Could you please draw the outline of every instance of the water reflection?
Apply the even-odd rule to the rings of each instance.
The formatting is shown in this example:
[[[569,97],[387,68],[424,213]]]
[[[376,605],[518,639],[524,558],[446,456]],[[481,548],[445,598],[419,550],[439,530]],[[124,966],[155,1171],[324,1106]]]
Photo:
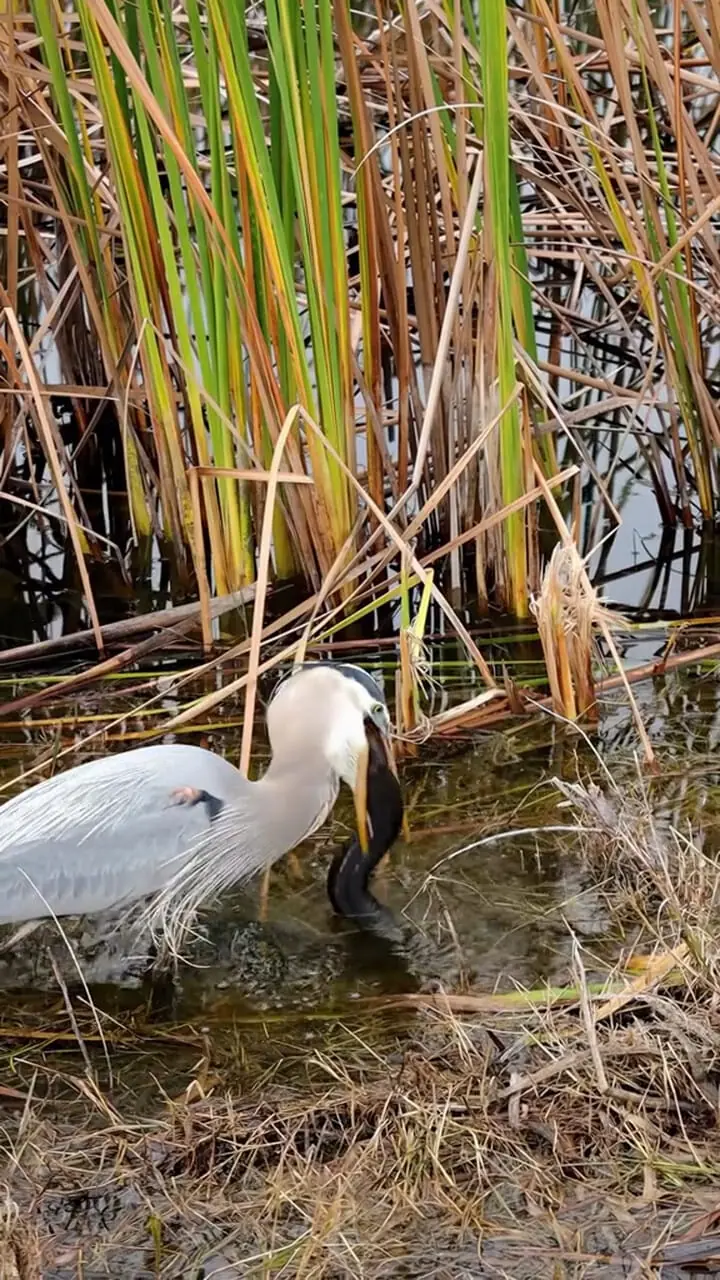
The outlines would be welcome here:
[[[622,609],[632,621],[667,620],[720,612],[720,542],[710,531],[700,534],[690,530],[657,528],[655,501],[646,485],[636,484],[625,498],[623,524],[603,541],[587,562],[594,586],[609,603]],[[89,625],[74,557],[65,554],[64,544],[47,534],[44,546],[31,556],[14,544],[4,552],[0,544],[0,601],[2,621],[0,628],[0,655],[16,646],[68,636]],[[103,625],[165,609],[184,601],[183,588],[172,573],[169,562],[154,558],[148,549],[148,570],[145,576],[136,565],[130,579],[120,563],[113,560],[91,562],[88,566],[99,618]],[[298,603],[307,594],[300,583],[289,583],[274,592],[272,606],[278,613]],[[384,634],[390,644],[398,624],[397,610],[386,608],[368,623],[376,639]],[[489,621],[466,610],[466,623],[476,632],[493,640],[500,629],[497,614]],[[198,636],[181,641],[186,652],[198,652]],[[595,545],[588,530],[580,548],[587,556]],[[442,614],[429,627],[439,635],[445,634]],[[472,599],[472,575],[469,563],[466,599]],[[225,616],[223,630],[228,634],[233,618]],[[465,660],[459,648],[458,661]]]

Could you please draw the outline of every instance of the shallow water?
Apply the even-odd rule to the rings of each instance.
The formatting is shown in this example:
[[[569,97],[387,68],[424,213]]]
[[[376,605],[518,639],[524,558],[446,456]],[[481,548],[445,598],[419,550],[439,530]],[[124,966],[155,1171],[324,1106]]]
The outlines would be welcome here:
[[[374,887],[402,925],[402,942],[390,944],[333,917],[324,885],[330,858],[352,829],[352,803],[344,795],[322,833],[273,871],[266,904],[256,882],[228,896],[204,920],[206,935],[168,988],[149,988],[139,963],[129,966],[123,936],[99,940],[67,922],[68,933],[97,1011],[92,1015],[67,948],[50,925],[0,960],[0,1044],[5,1052],[1,1083],[33,1096],[32,1142],[43,1146],[45,1116],[71,1138],[72,1167],[48,1174],[25,1156],[21,1176],[8,1175],[13,1194],[38,1223],[48,1244],[51,1280],[74,1278],[91,1240],[97,1247],[97,1268],[82,1274],[142,1277],[159,1274],[148,1224],[145,1185],[152,1187],[153,1143],[160,1149],[168,1099],[197,1098],[205,1087],[250,1106],[283,1094],[321,1098],[347,1066],[350,1093],[370,1061],[392,1076],[418,1048],[413,1013],[373,1006],[374,997],[429,988],[499,990],[572,982],[572,937],[582,945],[588,975],[633,943],[610,914],[596,865],[589,866],[574,832],[547,829],[572,824],[572,814],[560,807],[552,778],[604,782],[606,769],[620,784],[637,787],[640,744],[623,692],[604,697],[597,731],[588,739],[544,714],[444,743],[433,738],[400,764],[411,839],[397,842]],[[713,667],[680,672],[635,686],[639,707],[658,756],[660,775],[644,778],[647,800],[659,818],[694,832],[710,850],[718,849],[720,685]],[[138,745],[153,726],[210,686],[196,679],[178,696],[157,683],[170,669],[158,667],[1,721],[0,787],[54,756],[58,767]],[[460,1277],[556,1275],[557,1242],[548,1227],[544,1254],[530,1255],[525,1236],[484,1242],[457,1238],[451,1225],[417,1221],[405,1262],[388,1254],[387,1275],[425,1275],[425,1259],[440,1247],[439,1276]],[[235,1262],[271,1253],[278,1242],[269,1225],[259,1245],[242,1213],[231,1207],[205,1227],[202,1205],[173,1254],[172,1226],[162,1274],[173,1277],[218,1274],[256,1274]],[[149,1134],[136,1173],[83,1164],[82,1148],[89,1126],[118,1131],[120,1146]],[[602,1214],[596,1241],[587,1209],[579,1205],[584,1249],[598,1250],[597,1271],[582,1264],[568,1274],[627,1275],[624,1225],[613,1236]],[[478,691],[456,646],[438,641],[431,649],[439,685],[432,696],[432,711]],[[227,702],[210,723],[181,736],[238,760],[242,705]],[[511,630],[482,648],[524,680],[537,674],[538,642]],[[628,668],[660,655],[667,633],[647,627],[622,641]],[[375,651],[351,655],[383,680],[392,706],[392,662]],[[6,701],[37,686],[4,679],[0,698]],[[175,1221],[164,1183],[148,1201]],[[291,1215],[278,1235],[283,1245],[305,1226]],[[110,1074],[95,1029],[94,1017],[109,1040]],[[253,770],[261,772],[267,754],[259,734]],[[81,1030],[77,1035],[66,1005],[70,1004]],[[99,1084],[88,1083],[88,1061]]]
[[[401,922],[402,941],[388,943],[333,917],[324,887],[332,852],[350,836],[353,809],[344,795],[320,835],[273,870],[267,902],[262,902],[259,880],[228,896],[204,919],[205,937],[179,971],[172,999],[173,1017],[190,1021],[211,1017],[216,1030],[241,1014],[276,1009],[314,1010],[384,993],[471,984],[485,990],[566,982],[573,931],[594,955],[610,958],[618,948],[604,903],[603,886],[594,882],[572,831],[542,830],[573,823],[552,784],[552,777],[603,781],[603,767],[617,779],[636,783],[639,741],[622,692],[604,698],[598,731],[588,741],[546,715],[515,723],[501,732],[480,732],[449,744],[433,739],[400,765],[411,839],[398,842],[376,879],[376,892]],[[715,757],[720,721],[717,680],[710,670],[678,674],[636,686],[637,699],[661,766],[661,776],[647,783],[655,810],[706,831],[705,840],[714,841],[720,766]],[[150,671],[36,710],[3,725],[2,782],[6,783],[94,728],[104,730],[61,758],[65,768],[96,753],[131,748],[155,721],[134,711],[157,690],[157,675]],[[147,999],[138,963],[128,966],[124,935],[101,940],[81,927],[67,929],[98,1005],[110,1014],[127,1013]],[[58,988],[47,947],[69,985],[77,985],[74,964],[51,926],[0,959],[0,983],[14,1006],[56,1000]],[[239,753],[239,708],[227,706],[208,731],[186,734],[184,740],[204,743],[236,760]],[[470,694],[466,668],[442,645],[433,654],[442,671],[442,690],[435,702],[452,702]],[[628,666],[646,661],[661,651],[665,637],[647,630],[624,645]],[[509,644],[518,671],[533,672],[534,642]],[[382,679],[390,667],[367,654],[364,663]],[[176,700],[163,696],[159,704],[165,716],[176,709]],[[263,768],[263,752],[258,750],[255,769]],[[188,685],[183,699],[201,691]]]

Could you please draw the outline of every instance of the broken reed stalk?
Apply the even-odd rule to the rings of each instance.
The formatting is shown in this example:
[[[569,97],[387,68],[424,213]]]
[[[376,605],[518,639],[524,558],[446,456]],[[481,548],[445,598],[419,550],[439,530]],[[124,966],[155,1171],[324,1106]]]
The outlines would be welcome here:
[[[646,764],[651,768],[656,768],[655,754],[612,635],[612,630],[625,627],[625,621],[619,613],[609,611],[598,602],[596,593],[589,580],[585,567],[564,521],[558,506],[538,464],[534,462],[536,477],[543,490],[546,503],[562,541],[562,554],[571,567],[570,581],[575,579],[576,585],[566,620],[569,634],[575,636],[574,653],[574,677],[582,688],[589,675],[592,683],[592,669],[588,664],[592,654],[592,628],[595,623],[601,632],[618,669],[644,750]],[[548,640],[552,646],[552,634]]]
[[[579,553],[574,544],[560,544],[555,547],[545,572],[540,593],[531,605],[537,622],[551,694],[553,710],[570,721],[588,715],[594,720],[598,716],[593,677],[593,660],[596,648],[594,633],[600,608],[595,592],[587,589],[587,580]]]
[[[416,751],[414,743],[403,740],[415,729],[417,721],[417,691],[413,668],[411,607],[409,585],[410,571],[406,556],[402,556],[401,568],[400,626],[398,640],[398,648],[399,662],[396,671],[396,709],[395,722],[400,739],[397,744],[399,754],[415,755]]]
[[[147,632],[155,631],[171,633],[175,627],[181,627],[187,622],[195,626],[199,618],[201,606],[198,601],[138,615],[103,625],[101,629],[105,646],[122,642],[129,637]],[[27,662],[38,660],[52,659],[67,651],[94,644],[94,631],[81,631],[6,649],[0,650],[0,666],[17,667]],[[210,603],[211,619],[217,619],[252,602],[255,588],[251,585],[231,595],[213,598]]]

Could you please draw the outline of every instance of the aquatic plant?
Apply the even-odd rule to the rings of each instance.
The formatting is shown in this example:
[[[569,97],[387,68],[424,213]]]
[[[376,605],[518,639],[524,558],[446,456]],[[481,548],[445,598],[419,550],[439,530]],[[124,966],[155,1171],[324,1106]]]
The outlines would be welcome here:
[[[29,11],[10,8],[0,28],[0,107],[6,122],[7,234],[0,238],[3,314],[0,337],[6,368],[1,486],[7,546],[16,564],[30,566],[29,528],[72,556],[97,646],[104,644],[93,588],[102,570],[138,589],[158,549],[171,567],[174,592],[199,594],[205,647],[212,642],[211,601],[260,577],[259,614],[271,582],[298,575],[314,593],[307,611],[335,628],[370,611],[428,586],[423,571],[434,565],[432,591],[490,690],[497,682],[447,602],[468,593],[522,617],[538,595],[559,531],[583,557],[619,524],[624,497],[637,481],[651,485],[664,524],[708,522],[716,511],[717,383],[714,363],[720,271],[715,225],[720,208],[713,137],[718,104],[716,16],[711,4],[679,3],[670,17],[647,0],[604,1],[582,30],[573,6],[532,0],[522,10],[499,1],[370,4],[362,17],[343,0],[269,1],[261,13],[215,2],[80,0],[72,11],[34,0]]]

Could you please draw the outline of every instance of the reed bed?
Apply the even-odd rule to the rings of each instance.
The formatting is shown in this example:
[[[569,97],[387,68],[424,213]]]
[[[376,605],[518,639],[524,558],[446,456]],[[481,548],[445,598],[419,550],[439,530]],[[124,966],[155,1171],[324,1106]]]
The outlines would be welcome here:
[[[326,1013],[327,1035],[291,1050],[291,1026],[276,1012],[265,1030],[277,1039],[273,1063],[260,1080],[247,1082],[232,1049],[214,1037],[212,1020],[200,1037],[193,1028],[108,1028],[120,1077],[114,1096],[94,1076],[45,1066],[17,1047],[3,1088],[6,1197],[2,1221],[6,1258],[24,1280],[65,1268],[64,1274],[208,1275],[225,1266],[228,1274],[312,1276],[425,1274],[430,1255],[443,1275],[568,1276],[674,1273],[682,1264],[707,1265],[717,1254],[718,1117],[718,868],[690,838],[654,819],[641,784],[628,794],[607,778],[602,789],[562,784],[588,861],[605,872],[609,906],[627,941],[612,972],[576,944],[567,989],[487,994],[470,989],[373,1000],[370,1023],[362,1010]],[[122,1083],[122,1045],[136,1047],[155,1063],[165,1037],[178,1051],[202,1044],[200,1062],[186,1075],[186,1087],[138,1116]],[[94,1054],[95,1028],[81,1012],[75,1026],[6,1025],[17,1046],[47,1035],[49,1050],[87,1030],[87,1049]]]
[[[624,487],[637,475],[653,487],[660,521],[691,527],[716,515],[718,257],[718,16],[712,0],[657,7],[648,0],[602,0],[582,22],[572,3],[371,3],[359,13],[343,0],[303,0],[291,9],[275,0],[256,10],[218,4],[82,0],[70,11],[35,0],[27,11],[10,4],[0,27],[0,116],[4,121],[5,233],[0,239],[3,446],[1,479],[5,551],[28,570],[36,553],[28,529],[65,557],[67,581],[78,578],[98,647],[103,645],[93,586],[104,577],[134,588],[148,579],[151,544],[172,564],[175,592],[197,592],[205,603],[254,581],[265,559],[267,581],[297,576],[351,613],[359,574],[369,599],[381,599],[402,576],[404,547],[442,570],[443,582],[524,616],[557,533],[547,499],[553,493],[581,555],[618,523]],[[581,494],[594,493],[581,522]]]

